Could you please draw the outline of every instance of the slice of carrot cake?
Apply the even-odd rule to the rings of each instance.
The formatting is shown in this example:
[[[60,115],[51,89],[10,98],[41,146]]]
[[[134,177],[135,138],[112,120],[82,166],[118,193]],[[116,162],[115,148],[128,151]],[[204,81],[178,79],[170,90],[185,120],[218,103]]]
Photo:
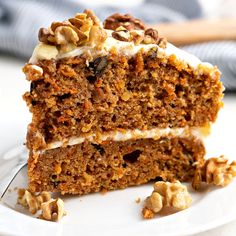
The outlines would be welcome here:
[[[92,11],[87,10],[64,22],[53,22],[48,29],[42,28],[39,32],[39,43],[36,47],[30,60],[23,69],[27,79],[31,82],[30,90],[23,95],[32,115],[32,122],[28,125],[27,144],[29,151],[28,170],[30,191],[58,191],[62,193],[83,194],[105,190],[119,189],[134,185],[139,185],[155,179],[188,181],[193,177],[195,167],[194,163],[203,161],[205,150],[201,137],[216,119],[218,112],[222,105],[222,87],[219,70],[210,64],[201,62],[198,58],[179,49],[167,42],[164,38],[160,38],[156,30],[145,26],[141,21],[129,15],[115,14],[107,18],[102,25]]]

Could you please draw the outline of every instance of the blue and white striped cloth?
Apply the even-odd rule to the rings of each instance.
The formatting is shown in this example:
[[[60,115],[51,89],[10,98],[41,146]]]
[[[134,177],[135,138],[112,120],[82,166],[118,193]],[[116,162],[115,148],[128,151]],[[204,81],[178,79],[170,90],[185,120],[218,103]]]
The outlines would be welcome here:
[[[203,16],[203,12],[198,0],[137,0],[133,1],[129,0],[125,1],[119,0],[106,1],[102,0],[44,0],[0,0],[0,52],[9,53],[26,58],[30,56],[37,42],[37,37],[38,29],[43,26],[48,27],[52,21],[63,20],[70,17],[77,12],[81,12],[85,8],[89,8],[95,11],[99,18],[103,19],[115,12],[129,13],[139,18],[148,23],[167,22],[179,22],[194,18],[199,18]],[[221,41],[217,42],[212,42],[190,45],[183,48],[199,57],[203,61],[207,61],[219,67],[222,72],[222,80],[227,90],[236,90],[236,42],[232,41]],[[93,3],[101,1],[107,3],[102,5]]]

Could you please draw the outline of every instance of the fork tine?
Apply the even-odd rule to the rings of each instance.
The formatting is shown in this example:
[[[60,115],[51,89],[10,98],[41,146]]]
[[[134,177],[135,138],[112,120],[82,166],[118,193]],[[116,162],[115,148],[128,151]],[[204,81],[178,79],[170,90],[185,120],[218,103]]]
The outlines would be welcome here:
[[[12,178],[10,182],[9,182],[7,186],[3,192],[0,198],[1,199],[2,199],[9,188],[9,187],[13,181],[22,169],[27,166],[27,163],[23,163],[23,164],[19,166],[19,168]]]

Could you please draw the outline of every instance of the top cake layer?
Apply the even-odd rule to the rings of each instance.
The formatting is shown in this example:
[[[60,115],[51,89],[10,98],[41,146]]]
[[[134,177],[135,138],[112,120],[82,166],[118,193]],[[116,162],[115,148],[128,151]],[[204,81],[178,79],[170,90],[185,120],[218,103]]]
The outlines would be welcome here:
[[[23,95],[33,115],[32,122],[29,126],[27,138],[27,146],[31,149],[38,150],[48,148],[53,142],[65,143],[72,137],[90,137],[94,134],[98,136],[116,131],[149,130],[158,129],[189,127],[205,127],[215,120],[221,106],[222,86],[219,80],[220,74],[217,68],[207,63],[203,63],[195,57],[178,49],[158,36],[158,32],[154,29],[146,28],[142,22],[128,15],[123,15],[116,14],[108,18],[103,27],[94,14],[90,11],[86,11],[82,14],[78,14],[73,18],[63,22],[54,22],[49,29],[41,29],[39,33],[40,43],[36,48],[30,61],[23,69],[27,78],[31,83],[30,91]]]

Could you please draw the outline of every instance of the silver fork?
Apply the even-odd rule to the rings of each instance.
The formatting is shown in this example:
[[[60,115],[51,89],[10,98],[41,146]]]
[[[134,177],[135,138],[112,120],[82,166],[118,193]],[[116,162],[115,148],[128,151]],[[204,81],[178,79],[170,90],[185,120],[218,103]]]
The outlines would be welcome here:
[[[0,199],[2,199],[6,193],[9,188],[11,184],[18,174],[27,164],[28,152],[25,147],[21,146],[13,149],[12,149],[5,154],[3,156],[0,160],[1,169],[4,170],[0,174]]]

